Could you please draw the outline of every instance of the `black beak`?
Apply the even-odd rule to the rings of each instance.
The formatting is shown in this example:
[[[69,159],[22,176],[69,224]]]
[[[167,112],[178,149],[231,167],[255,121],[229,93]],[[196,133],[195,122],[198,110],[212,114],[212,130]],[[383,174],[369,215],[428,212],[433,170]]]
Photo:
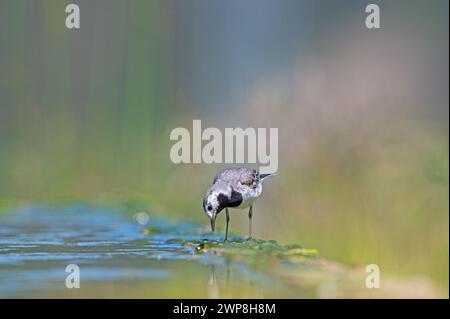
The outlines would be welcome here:
[[[213,232],[215,231],[215,217],[214,217],[210,219],[212,233]]]

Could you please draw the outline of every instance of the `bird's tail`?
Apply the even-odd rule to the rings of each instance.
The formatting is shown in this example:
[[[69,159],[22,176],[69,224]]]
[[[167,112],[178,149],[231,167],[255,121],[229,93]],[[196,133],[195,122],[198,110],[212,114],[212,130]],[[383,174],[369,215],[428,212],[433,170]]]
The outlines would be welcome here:
[[[267,174],[261,174],[259,175],[261,180],[261,181],[268,177],[278,175],[275,173],[271,173]]]

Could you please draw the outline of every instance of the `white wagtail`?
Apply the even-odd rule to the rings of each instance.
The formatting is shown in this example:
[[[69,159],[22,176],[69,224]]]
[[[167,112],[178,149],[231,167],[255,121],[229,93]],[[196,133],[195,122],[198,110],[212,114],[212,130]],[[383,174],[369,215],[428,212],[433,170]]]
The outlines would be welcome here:
[[[228,168],[221,172],[214,178],[213,185],[206,191],[203,202],[203,208],[210,220],[212,232],[215,230],[215,221],[218,214],[225,208],[226,214],[226,228],[225,241],[227,241],[228,231],[228,227],[230,219],[228,208],[235,208],[244,209],[249,207],[248,215],[249,219],[249,239],[251,239],[252,225],[252,206],[255,200],[261,195],[262,189],[262,182],[265,178],[275,174],[259,174],[258,170],[240,167]]]

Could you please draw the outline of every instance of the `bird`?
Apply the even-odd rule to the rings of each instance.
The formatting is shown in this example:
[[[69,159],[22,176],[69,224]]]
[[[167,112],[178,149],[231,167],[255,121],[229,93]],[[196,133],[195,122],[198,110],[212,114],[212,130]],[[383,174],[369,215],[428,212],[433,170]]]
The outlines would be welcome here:
[[[241,167],[232,167],[219,172],[215,177],[212,184],[205,193],[203,201],[203,208],[211,223],[211,230],[215,232],[215,224],[217,215],[224,209],[226,213],[226,229],[224,242],[228,242],[228,229],[230,220],[229,213],[229,208],[233,208],[244,209],[249,208],[248,212],[249,224],[249,241],[252,237],[252,226],[253,204],[257,198],[262,194],[262,183],[267,177],[275,175],[275,173],[265,174],[260,174],[256,169]]]

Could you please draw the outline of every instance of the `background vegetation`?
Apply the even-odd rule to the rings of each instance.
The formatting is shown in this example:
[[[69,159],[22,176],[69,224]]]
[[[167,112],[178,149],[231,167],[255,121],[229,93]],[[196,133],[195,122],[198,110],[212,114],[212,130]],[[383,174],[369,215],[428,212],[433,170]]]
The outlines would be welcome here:
[[[223,165],[175,165],[169,159],[169,132],[176,127],[191,127],[193,119],[201,119],[204,126],[229,127],[278,127],[280,131],[279,175],[266,184],[263,198],[255,204],[255,236],[282,242],[294,242],[317,249],[326,257],[350,264],[378,263],[382,270],[395,275],[431,278],[448,294],[449,251],[448,28],[448,1],[380,1],[382,29],[370,31],[364,27],[365,1],[272,1],[268,0],[228,1],[166,1],[78,0],[81,10],[81,30],[67,30],[64,25],[66,0],[0,0],[0,205],[18,205],[36,202],[53,203],[81,201],[104,203],[130,203],[130,209],[147,209],[156,214],[207,222],[201,207],[202,197],[213,176]],[[246,232],[246,215],[235,213],[232,219],[231,229]]]

